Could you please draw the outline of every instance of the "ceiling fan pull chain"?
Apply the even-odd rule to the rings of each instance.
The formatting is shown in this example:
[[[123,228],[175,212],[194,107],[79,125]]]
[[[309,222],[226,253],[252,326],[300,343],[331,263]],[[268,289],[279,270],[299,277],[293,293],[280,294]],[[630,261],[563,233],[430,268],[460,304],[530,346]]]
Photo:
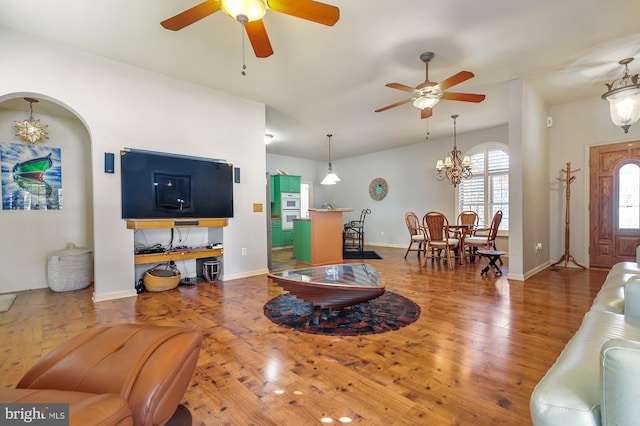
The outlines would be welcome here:
[[[241,75],[244,76],[246,75],[245,52],[245,37],[244,35],[245,31],[244,24],[243,24],[239,27],[241,28],[242,48],[242,68]]]
[[[430,132],[429,121],[428,117],[425,121],[426,123],[426,140],[429,140]]]

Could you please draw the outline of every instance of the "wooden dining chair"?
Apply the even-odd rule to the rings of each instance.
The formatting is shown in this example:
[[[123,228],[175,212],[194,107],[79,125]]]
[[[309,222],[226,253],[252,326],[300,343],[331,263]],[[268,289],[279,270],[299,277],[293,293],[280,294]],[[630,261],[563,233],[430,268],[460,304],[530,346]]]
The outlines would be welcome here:
[[[477,229],[475,234],[464,239],[464,250],[468,248],[471,258],[475,260],[475,251],[479,248],[483,249],[496,250],[495,242],[500,224],[502,219],[503,213],[500,209],[493,216],[491,224],[489,228],[485,228]],[[501,265],[503,264],[502,259],[499,259]]]
[[[467,210],[460,212],[457,218],[457,225],[468,226],[468,228],[466,227],[460,228],[460,252],[462,257],[467,256],[466,247],[464,240],[470,236],[475,235],[476,230],[478,226],[479,216],[477,212],[470,210]]]
[[[475,232],[475,227],[477,227],[479,219],[478,212],[467,210],[460,213],[457,218],[457,225],[469,225],[473,226],[466,230],[466,235],[473,235]]]
[[[417,251],[419,258],[421,251],[426,257],[427,241],[425,231],[419,220],[418,216],[413,212],[406,212],[405,215],[405,220],[410,236],[410,243],[404,256],[405,260],[410,251]],[[418,249],[412,248],[412,247],[414,243],[418,243]]]
[[[454,258],[458,257],[459,239],[451,237],[451,233],[448,221],[445,215],[439,212],[432,211],[427,213],[423,217],[423,226],[426,232],[428,248],[431,252],[431,256],[425,256],[432,259],[432,260],[446,258],[450,268],[454,266],[451,254],[454,251]],[[445,256],[441,256],[443,251]]]

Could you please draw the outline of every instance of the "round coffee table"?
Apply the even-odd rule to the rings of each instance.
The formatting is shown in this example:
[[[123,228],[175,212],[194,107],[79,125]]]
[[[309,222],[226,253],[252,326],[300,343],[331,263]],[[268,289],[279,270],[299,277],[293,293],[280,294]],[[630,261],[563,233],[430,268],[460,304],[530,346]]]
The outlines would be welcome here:
[[[342,309],[377,297],[385,293],[385,284],[375,269],[368,264],[360,263],[347,263],[306,268],[267,274],[275,283],[295,296],[323,309]]]

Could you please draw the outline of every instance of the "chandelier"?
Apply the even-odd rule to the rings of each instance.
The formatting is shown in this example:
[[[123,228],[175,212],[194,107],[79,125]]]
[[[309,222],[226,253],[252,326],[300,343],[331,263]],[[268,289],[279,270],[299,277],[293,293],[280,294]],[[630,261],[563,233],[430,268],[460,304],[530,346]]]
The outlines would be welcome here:
[[[25,101],[29,102],[30,108],[29,120],[15,121],[16,135],[28,142],[32,144],[38,143],[40,140],[48,139],[48,135],[46,129],[49,125],[44,125],[40,123],[40,120],[35,120],[33,117],[33,103],[40,102],[36,99],[32,98],[24,98]]]
[[[624,66],[623,75],[620,79],[615,80],[610,84],[606,84],[608,91],[602,95],[602,99],[609,101],[611,119],[616,126],[620,126],[627,134],[629,128],[640,119],[640,89],[639,74],[629,75],[628,64],[632,62],[635,58],[627,58],[619,61],[619,64]]]
[[[436,179],[440,181],[446,179],[455,187],[460,183],[462,179],[468,179],[472,177],[472,171],[471,173],[472,163],[469,156],[465,156],[462,159],[461,151],[457,150],[456,129],[456,120],[459,115],[452,115],[454,130],[454,147],[450,154],[443,160],[438,160],[436,166]]]
[[[333,134],[327,134],[328,140],[329,155],[328,168],[328,173],[321,183],[323,185],[334,185],[340,180],[337,175],[333,172],[332,168],[331,157],[331,147],[330,143],[332,135]]]

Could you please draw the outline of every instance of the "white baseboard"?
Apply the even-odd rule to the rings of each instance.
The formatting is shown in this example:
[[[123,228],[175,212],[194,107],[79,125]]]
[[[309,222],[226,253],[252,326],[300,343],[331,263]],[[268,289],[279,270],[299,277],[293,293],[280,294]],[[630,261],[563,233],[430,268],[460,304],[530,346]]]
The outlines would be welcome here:
[[[98,294],[97,295],[94,291],[92,299],[94,302],[98,302],[117,299],[129,297],[133,297],[137,296],[137,291],[133,288],[129,290],[123,290],[114,292]]]
[[[229,275],[231,274],[224,273],[222,277],[222,281],[225,281],[237,279],[250,277],[260,275],[268,274],[270,272],[267,267],[264,269],[257,270],[251,271],[247,271],[242,273]]]

